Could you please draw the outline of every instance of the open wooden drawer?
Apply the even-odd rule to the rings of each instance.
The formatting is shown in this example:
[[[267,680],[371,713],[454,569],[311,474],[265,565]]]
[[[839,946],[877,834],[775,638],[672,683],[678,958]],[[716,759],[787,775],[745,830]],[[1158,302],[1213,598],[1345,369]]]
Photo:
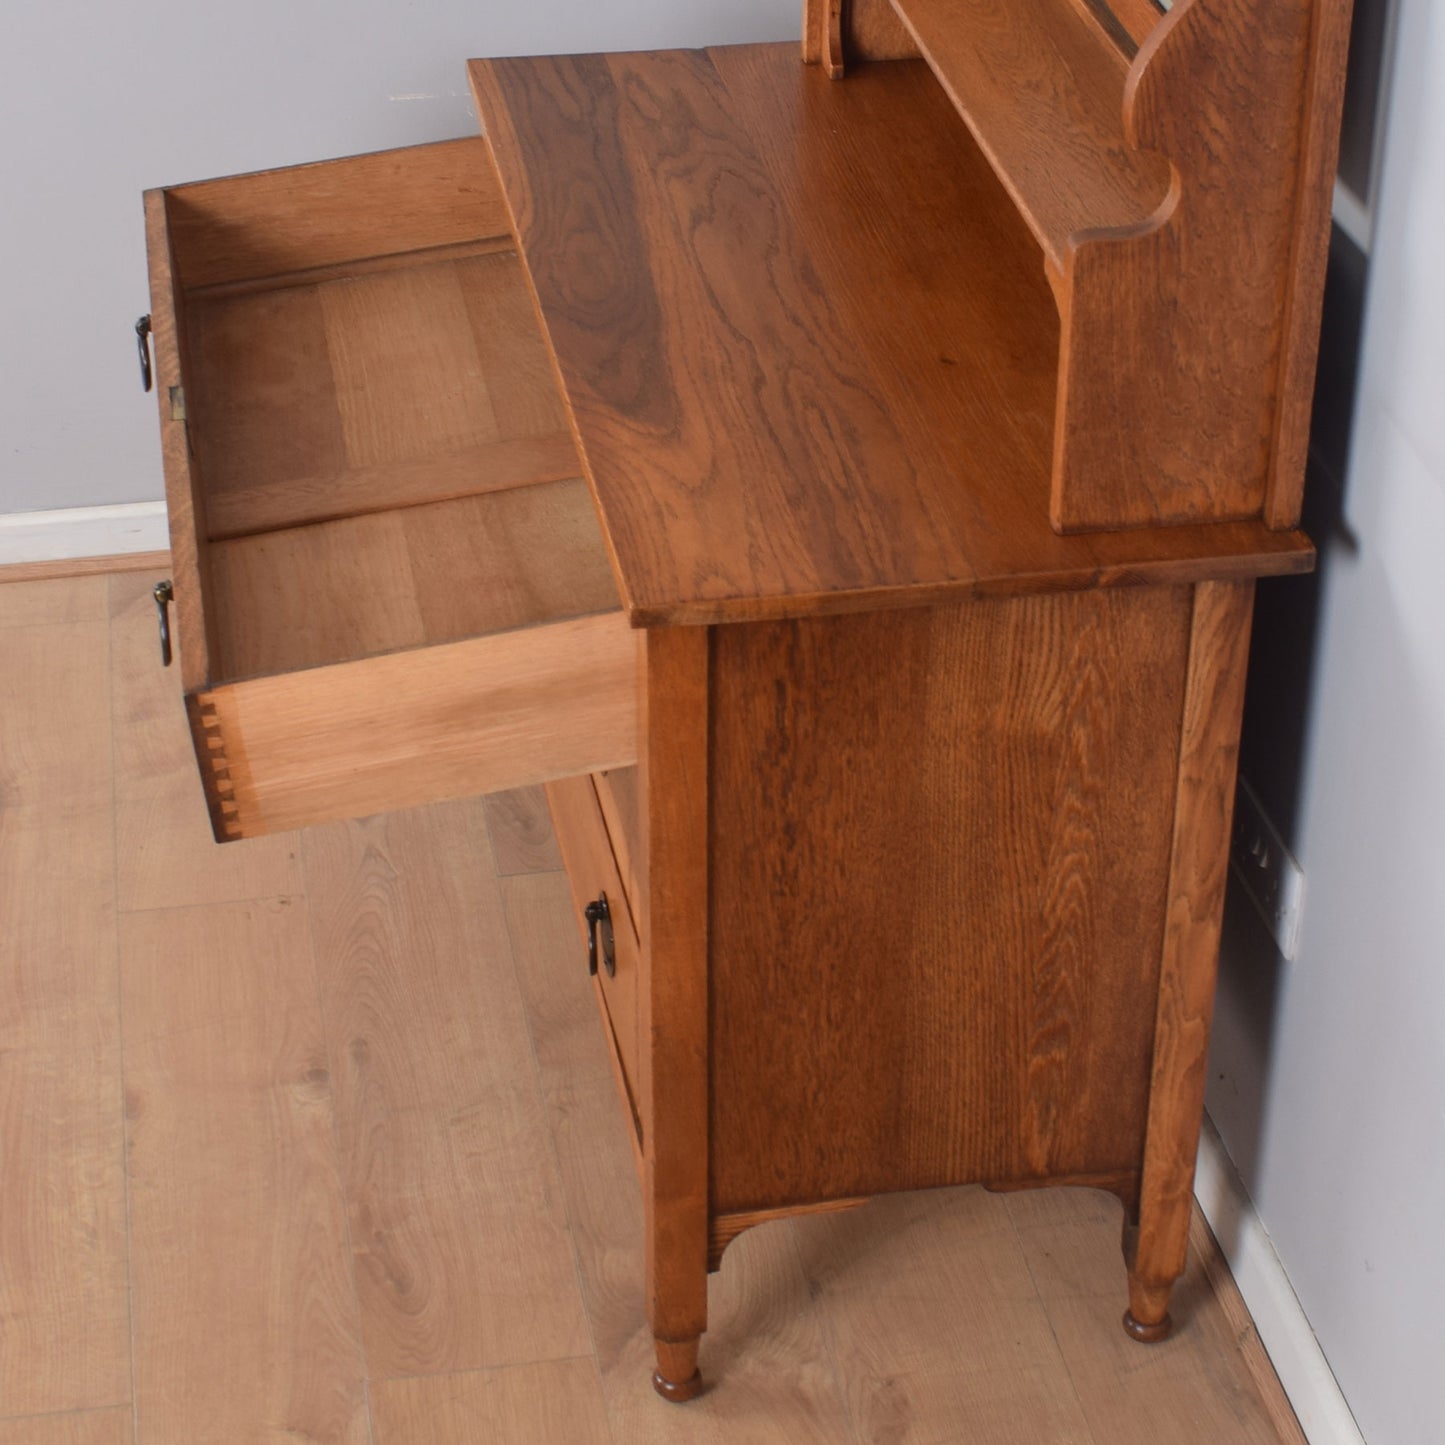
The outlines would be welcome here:
[[[629,630],[483,142],[466,140],[150,192],[146,196],[154,342],[171,532],[182,682],[216,838],[225,840],[628,764],[636,760],[637,634]]]

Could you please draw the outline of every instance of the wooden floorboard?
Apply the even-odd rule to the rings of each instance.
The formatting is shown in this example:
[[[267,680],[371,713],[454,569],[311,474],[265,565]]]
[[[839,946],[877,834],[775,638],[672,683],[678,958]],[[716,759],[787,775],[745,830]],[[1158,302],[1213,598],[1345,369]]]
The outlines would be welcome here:
[[[768,1225],[737,1239],[710,1285],[709,1394],[681,1409],[653,1396],[642,1286],[641,1209],[627,1124],[596,1018],[583,951],[541,796],[535,789],[226,847],[211,844],[173,675],[158,667],[150,572],[0,586],[0,904],[0,1445],[233,1445],[299,1439],[334,1445],[953,1445],[1302,1445],[1302,1437],[1209,1233],[1198,1220],[1172,1341],[1145,1349],[1124,1338],[1119,1204],[1106,1194],[1068,1190],[1001,1196],[959,1189],[890,1198],[852,1212]]]
[[[120,1132],[121,1078],[117,1001],[114,855],[111,822],[112,752],[103,692],[108,653],[108,633],[92,587],[78,585],[74,599],[55,598],[55,614],[71,620],[36,625],[32,617],[0,629],[0,676],[6,680],[0,710],[0,1415],[27,1415],[117,1404],[131,1398],[124,1183]],[[30,593],[49,584],[16,584]]]
[[[591,1350],[560,1196],[479,803],[462,802],[308,830],[304,843],[306,878],[326,1023],[343,1171],[370,1374],[378,1378],[445,1373],[580,1355]]]
[[[0,1445],[132,1445],[132,1411],[127,1405],[98,1411],[71,1412],[0,1421]]]

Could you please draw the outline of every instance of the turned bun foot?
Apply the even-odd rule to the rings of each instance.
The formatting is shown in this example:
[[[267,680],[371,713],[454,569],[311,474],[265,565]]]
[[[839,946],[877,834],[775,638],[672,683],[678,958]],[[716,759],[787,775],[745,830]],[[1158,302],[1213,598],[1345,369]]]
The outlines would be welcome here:
[[[1123,1317],[1123,1325],[1126,1333],[1135,1340],[1144,1343],[1157,1343],[1168,1337],[1172,1330],[1172,1318],[1166,1312],[1157,1323],[1144,1323],[1137,1319],[1131,1310],[1126,1310]]]
[[[659,1396],[672,1403],[683,1403],[693,1399],[703,1391],[704,1383],[700,1371],[694,1370],[690,1378],[678,1383],[664,1377],[660,1371],[654,1370],[652,1377],[652,1384]]]
[[[652,1375],[653,1388],[662,1398],[674,1403],[681,1403],[691,1400],[702,1392],[704,1383],[697,1366],[700,1339],[695,1337],[690,1340],[677,1342],[655,1339],[655,1347],[657,1366]]]

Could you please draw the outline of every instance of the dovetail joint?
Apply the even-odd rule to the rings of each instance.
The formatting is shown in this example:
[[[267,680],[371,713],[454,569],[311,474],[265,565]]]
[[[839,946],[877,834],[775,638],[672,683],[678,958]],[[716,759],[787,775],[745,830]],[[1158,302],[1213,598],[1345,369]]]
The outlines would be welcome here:
[[[235,782],[231,775],[221,723],[214,702],[200,697],[197,701],[197,716],[210,757],[210,779],[206,780],[203,766],[202,773],[213,815],[228,839],[240,838],[243,832],[235,796]]]

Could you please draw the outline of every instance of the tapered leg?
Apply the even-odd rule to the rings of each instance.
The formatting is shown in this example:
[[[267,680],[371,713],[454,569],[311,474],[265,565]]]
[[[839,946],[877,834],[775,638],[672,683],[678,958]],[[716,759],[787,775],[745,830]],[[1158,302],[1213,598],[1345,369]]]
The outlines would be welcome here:
[[[653,1385],[658,1394],[670,1402],[681,1403],[695,1398],[703,1390],[703,1380],[697,1365],[700,1337],[696,1336],[684,1341],[667,1341],[655,1337],[656,1368],[653,1374]]]
[[[1123,1327],[1142,1343],[1163,1340],[1171,1328],[1168,1308],[1171,1291],[1186,1262],[1220,936],[1254,584],[1207,582],[1196,587],[1188,666],[1149,1108],[1137,1224],[1124,1233],[1130,1300]]]
[[[1123,1318],[1124,1329],[1132,1338],[1143,1343],[1156,1343],[1168,1337],[1172,1329],[1172,1321],[1168,1309],[1173,1284],[1153,1285],[1141,1280],[1131,1271],[1129,1283],[1129,1307]]]

